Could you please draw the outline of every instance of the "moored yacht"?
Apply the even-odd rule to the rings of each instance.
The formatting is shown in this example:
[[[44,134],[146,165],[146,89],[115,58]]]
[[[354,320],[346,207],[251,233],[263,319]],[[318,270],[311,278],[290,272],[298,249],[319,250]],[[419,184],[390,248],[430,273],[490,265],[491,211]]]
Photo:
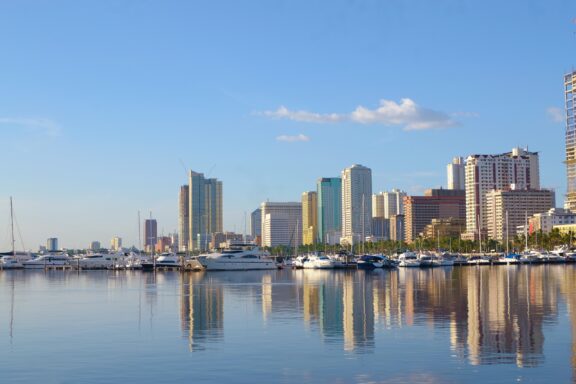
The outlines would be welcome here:
[[[42,269],[48,267],[63,267],[70,264],[71,258],[64,253],[56,254],[52,253],[41,255],[37,258],[22,262],[24,269]]]
[[[314,254],[308,256],[306,261],[304,261],[303,266],[304,269],[334,269],[336,266],[336,261],[323,254]]]
[[[206,270],[269,270],[278,268],[277,263],[270,256],[268,252],[262,250],[257,246],[253,244],[239,244],[232,245],[222,251],[198,256],[198,260]]]
[[[115,254],[97,253],[89,254],[75,261],[75,265],[79,268],[86,269],[109,269],[113,268],[117,264],[123,262],[124,254]]]
[[[179,269],[181,266],[181,260],[176,254],[172,253],[163,253],[158,256],[154,256],[154,259],[151,261],[141,262],[141,269],[147,271],[158,269],[164,269],[168,268],[173,269]]]
[[[420,261],[417,256],[416,253],[409,251],[403,253],[398,256],[399,263],[398,266],[401,267],[420,267]]]

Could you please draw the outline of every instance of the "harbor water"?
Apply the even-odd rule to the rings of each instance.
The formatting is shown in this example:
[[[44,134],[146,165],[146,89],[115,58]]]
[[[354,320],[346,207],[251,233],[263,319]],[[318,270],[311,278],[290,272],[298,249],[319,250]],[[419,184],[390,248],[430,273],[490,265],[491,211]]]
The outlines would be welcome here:
[[[479,382],[502,383],[576,383],[576,265],[526,265],[453,268],[381,270],[287,270],[228,272],[50,271],[0,271],[0,383],[429,383],[462,383]]]

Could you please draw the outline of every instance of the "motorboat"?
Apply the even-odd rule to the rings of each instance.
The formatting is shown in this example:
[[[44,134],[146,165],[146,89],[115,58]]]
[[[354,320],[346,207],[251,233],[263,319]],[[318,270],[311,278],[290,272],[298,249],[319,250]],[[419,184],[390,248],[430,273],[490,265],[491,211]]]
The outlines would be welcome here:
[[[306,261],[303,262],[303,269],[334,269],[336,266],[336,261],[325,255],[321,254],[314,254],[308,256]]]
[[[153,260],[149,260],[141,263],[141,270],[148,271],[156,269],[177,269],[181,268],[181,262],[180,257],[173,253],[164,253],[153,257]]]
[[[425,253],[421,253],[418,255],[418,259],[420,263],[420,267],[431,267],[435,266],[433,262],[435,257],[432,255]]]
[[[398,266],[401,267],[420,267],[420,261],[416,253],[409,251],[403,253],[398,256],[399,263]]]
[[[502,256],[498,259],[498,263],[502,264],[511,265],[516,265],[520,263],[520,255],[513,253],[505,255]]]
[[[491,264],[491,260],[489,256],[482,256],[474,255],[476,256],[472,256],[469,258],[467,263],[470,265],[489,265]]]
[[[80,258],[75,261],[75,265],[79,268],[84,269],[109,269],[114,268],[118,264],[123,263],[125,257],[124,254],[115,254],[97,253],[93,253]]]
[[[64,253],[54,254],[56,253],[51,253],[38,256],[37,258],[22,262],[24,269],[41,269],[49,267],[63,267],[69,265],[72,259]]]
[[[395,268],[395,266],[387,256],[381,255],[363,255],[358,258],[357,263],[357,269],[365,269],[369,270],[377,268]]]
[[[215,252],[198,256],[198,260],[206,270],[269,270],[278,268],[276,261],[270,257],[269,253],[261,249],[257,246],[253,244],[235,244],[219,252]]]

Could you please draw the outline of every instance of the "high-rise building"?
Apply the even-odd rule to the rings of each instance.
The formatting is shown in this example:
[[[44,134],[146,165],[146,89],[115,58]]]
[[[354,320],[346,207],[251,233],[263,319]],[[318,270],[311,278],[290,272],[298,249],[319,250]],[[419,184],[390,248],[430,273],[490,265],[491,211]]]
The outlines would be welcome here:
[[[260,208],[258,208],[252,212],[250,217],[251,219],[251,235],[253,239],[256,239],[262,236],[262,212]]]
[[[537,152],[531,152],[519,148],[515,148],[510,152],[494,155],[472,155],[467,158],[465,167],[466,191],[466,233],[465,238],[474,239],[478,232],[478,222],[483,232],[487,227],[487,219],[486,215],[487,205],[487,193],[492,190],[517,190],[540,189],[539,166],[539,157]]]
[[[328,178],[320,178],[317,182],[317,198],[318,208],[317,212],[318,218],[318,242],[325,244],[337,244],[341,238],[342,203],[342,179],[337,177],[332,177]]]
[[[293,246],[299,246],[302,242],[301,219],[302,221],[302,204],[299,202],[264,202],[261,204],[262,218],[262,246],[273,247],[280,245]]]
[[[179,251],[184,252],[190,248],[188,243],[189,239],[189,185],[184,185],[180,187],[179,200],[179,208],[178,231],[179,234],[178,239],[178,247]]]
[[[191,248],[196,250],[204,247],[207,242],[201,239],[208,239],[213,232],[223,232],[223,205],[222,182],[214,178],[206,179],[202,173],[190,171],[189,176],[189,198],[188,202],[189,208],[189,228],[188,232],[189,238],[188,243]]]
[[[403,241],[405,236],[404,215],[393,215],[390,219],[390,240],[395,241]]]
[[[454,218],[464,220],[466,211],[465,198],[465,191],[459,190],[432,189],[425,191],[425,196],[407,196],[405,199],[405,239],[408,243],[414,241],[424,230],[427,225],[431,224],[433,219],[443,219]]]
[[[451,189],[465,190],[465,165],[463,157],[455,157],[450,164],[447,165],[447,189]]]
[[[116,236],[111,239],[111,249],[115,251],[117,251],[121,249],[122,247],[122,238],[117,236]]]
[[[404,213],[403,199],[407,193],[398,189],[393,189],[389,192],[381,192],[377,194],[372,195],[372,217],[381,217],[389,219],[394,215],[399,215]]]
[[[356,164],[342,171],[342,234],[341,243],[352,244],[361,241],[372,234],[371,228],[372,198],[372,182],[371,169],[361,165]]]
[[[375,240],[390,240],[390,219],[382,217],[372,217],[372,235]]]
[[[157,221],[154,219],[146,219],[144,225],[144,240],[145,250],[152,252],[153,251],[157,241]]]
[[[318,218],[317,192],[314,191],[302,192],[302,229],[303,239],[302,241],[303,245],[309,245],[317,243],[317,230],[318,224],[317,216]]]
[[[569,73],[564,76],[564,87],[565,98],[566,120],[565,147],[565,160],[567,176],[567,192],[565,200],[565,207],[570,210],[576,211],[576,119],[576,70]]]
[[[540,189],[538,190],[494,190],[487,193],[487,204],[486,217],[488,236],[499,241],[503,241],[508,237],[511,241],[517,233],[517,227],[525,225],[527,218],[537,213],[541,213],[546,212],[555,205],[555,195],[553,191],[549,190]]]
[[[91,241],[89,249],[92,251],[96,251],[101,249],[101,243],[98,241]]]
[[[555,226],[559,225],[576,224],[576,213],[562,208],[553,208],[545,212],[537,213],[528,219],[529,223],[530,233],[537,231],[541,231],[544,233],[549,233]]]
[[[58,238],[48,238],[47,241],[46,250],[50,252],[58,251],[59,250],[58,245]]]

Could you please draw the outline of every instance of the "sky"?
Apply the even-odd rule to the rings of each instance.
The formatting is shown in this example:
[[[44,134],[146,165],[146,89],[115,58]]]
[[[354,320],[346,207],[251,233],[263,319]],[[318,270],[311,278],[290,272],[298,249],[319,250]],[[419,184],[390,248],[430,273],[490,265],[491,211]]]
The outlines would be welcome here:
[[[10,195],[14,201],[17,249],[36,249],[50,237],[58,237],[62,248],[86,248],[92,240],[108,246],[113,235],[122,237],[126,246],[139,244],[138,216],[157,218],[160,235],[177,231],[179,187],[187,182],[186,170],[191,169],[224,182],[224,229],[244,233],[246,218],[263,201],[300,201],[302,191],[315,190],[318,177],[333,177],[354,163],[372,168],[374,193],[399,187],[411,194],[422,194],[424,189],[446,185],[446,166],[453,157],[482,153],[503,153],[518,145],[540,153],[541,185],[556,190],[558,207],[565,193],[563,75],[576,65],[576,2],[569,0],[470,1],[466,0],[289,0],[283,1],[69,0],[0,0],[0,229],[0,249],[10,249]]]

